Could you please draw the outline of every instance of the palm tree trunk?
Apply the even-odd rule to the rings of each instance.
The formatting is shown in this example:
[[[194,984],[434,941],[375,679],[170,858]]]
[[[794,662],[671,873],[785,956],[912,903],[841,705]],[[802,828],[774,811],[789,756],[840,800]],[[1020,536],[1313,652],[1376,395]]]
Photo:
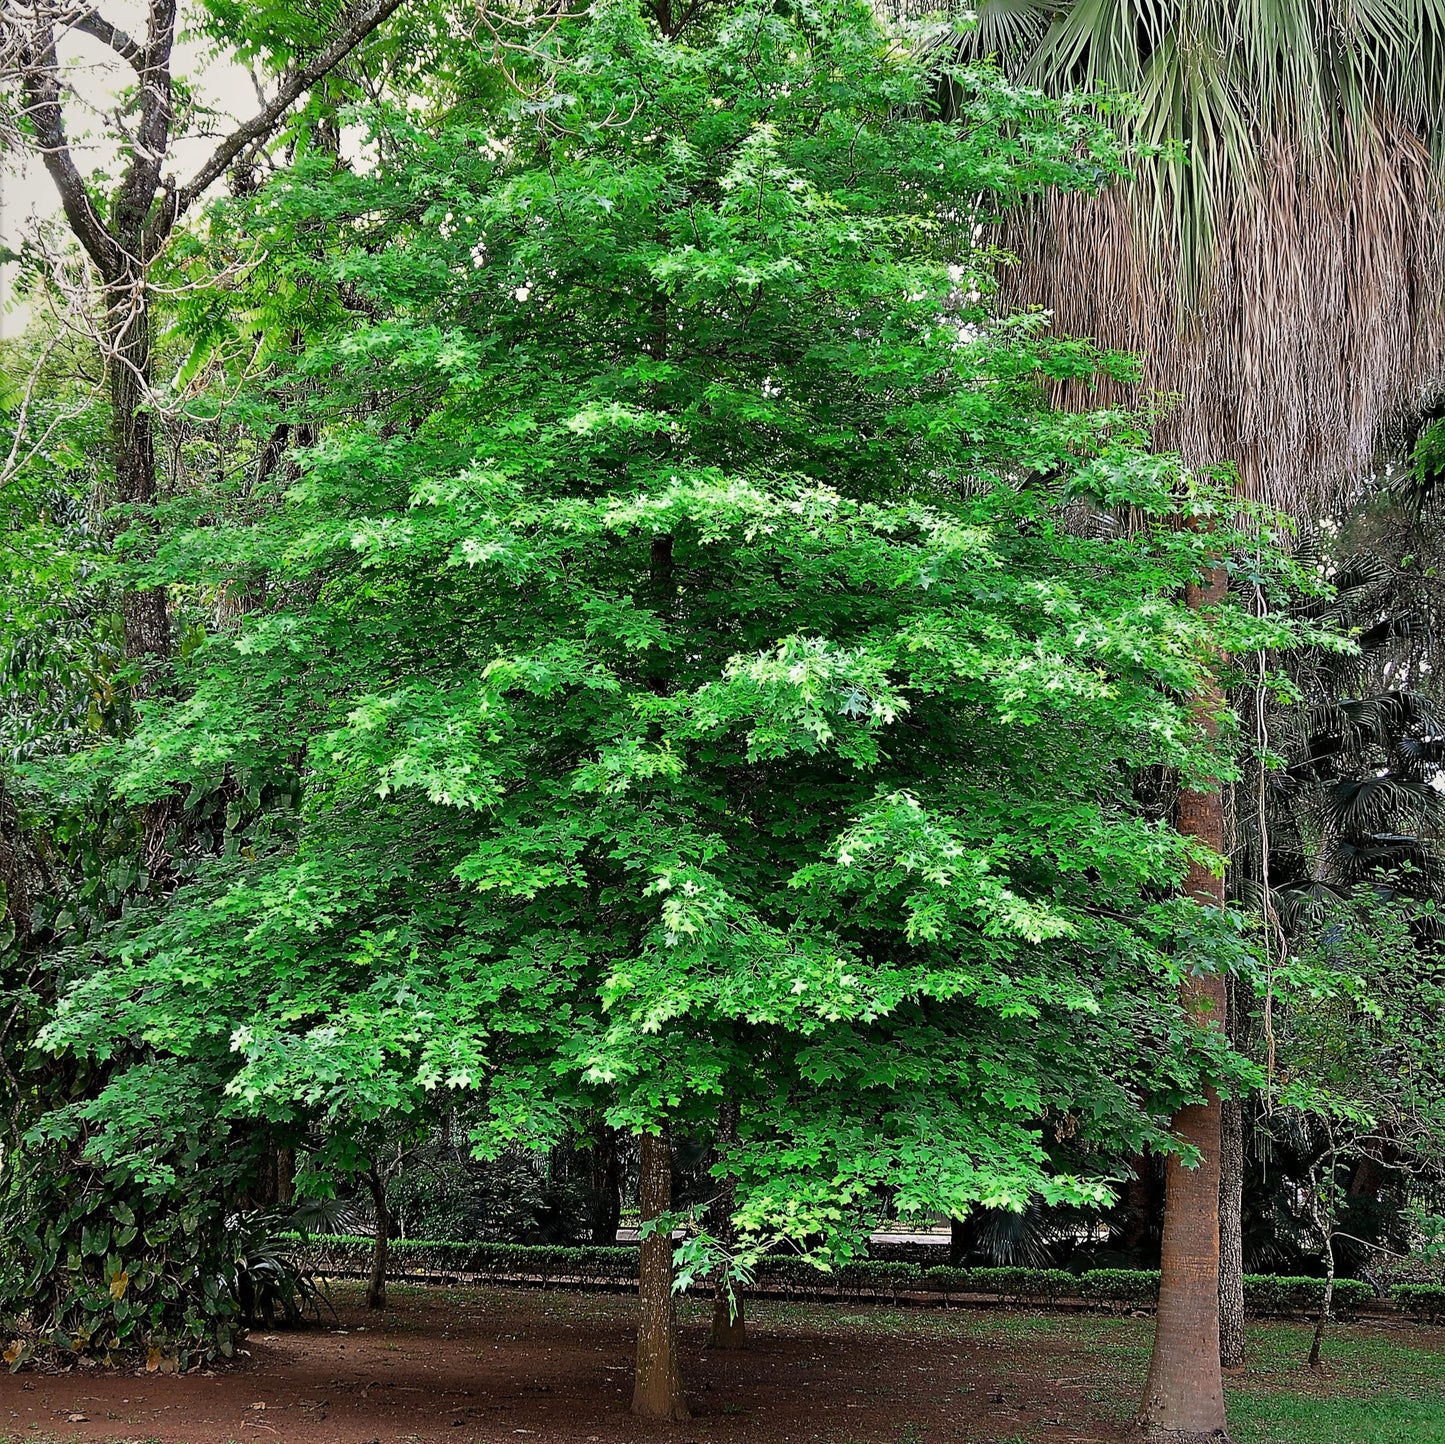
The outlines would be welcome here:
[[[743,1295],[731,1286],[724,1270],[720,1270],[714,1288],[713,1316],[708,1341],[709,1347],[724,1350],[742,1350],[748,1347]],[[722,1182],[718,1193],[709,1210],[709,1231],[723,1244],[731,1248],[737,1238],[731,1217],[735,1204],[735,1182],[729,1175]],[[740,1121],[740,1106],[735,1096],[724,1097],[719,1113],[717,1152],[724,1161],[737,1139]]]
[[[387,1305],[387,1268],[390,1219],[384,1182],[378,1169],[374,1165],[366,1174],[368,1186],[372,1196],[376,1222],[371,1275],[366,1292],[366,1303],[369,1310],[384,1310]]]
[[[1158,1444],[1217,1444],[1228,1439],[1220,1362],[1219,1305],[1219,1231],[1221,1112],[1218,1094],[1210,1088],[1203,1102],[1182,1107],[1172,1120],[1175,1137],[1199,1152],[1199,1166],[1186,1169],[1175,1153],[1167,1159],[1164,1227],[1161,1249],[1161,1280],[1154,1346],[1139,1421],[1141,1436]],[[1224,846],[1223,799],[1217,787],[1206,791],[1184,790],[1179,797],[1177,831],[1222,854]],[[1181,1005],[1198,1027],[1224,1026],[1227,996],[1222,975],[1188,977],[1181,986]],[[1204,906],[1223,906],[1223,879],[1194,862],[1186,879],[1186,892]],[[1225,572],[1217,565],[1204,585],[1187,588],[1188,606],[1202,608],[1219,604],[1226,595]],[[1213,685],[1204,687],[1196,700],[1196,716],[1206,736],[1215,730],[1213,714],[1221,699]]]
[[[680,1422],[688,1420],[690,1416],[682,1386],[677,1318],[673,1293],[673,1248],[670,1230],[662,1226],[644,1237],[640,1246],[639,1273],[639,1320],[632,1413],[641,1417]],[[641,1134],[639,1196],[643,1224],[663,1218],[671,1206],[671,1146],[666,1134]]]
[[[950,1219],[949,1263],[951,1267],[963,1267],[974,1249],[976,1241],[977,1210],[962,1219],[954,1218]]]

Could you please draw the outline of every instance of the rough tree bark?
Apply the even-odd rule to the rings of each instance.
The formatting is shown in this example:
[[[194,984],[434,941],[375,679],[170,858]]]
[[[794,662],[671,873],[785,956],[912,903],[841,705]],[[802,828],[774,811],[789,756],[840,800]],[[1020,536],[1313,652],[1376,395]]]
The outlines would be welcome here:
[[[1244,1171],[1244,1109],[1242,1100],[1235,1098],[1222,1101],[1221,1126],[1220,1256],[1219,1308],[1221,1367],[1229,1369],[1241,1367],[1245,1356],[1244,1317],[1245,1313],[1242,1223]],[[1227,986],[1227,1027],[1232,1043],[1242,1042],[1241,1013],[1238,992],[1241,983],[1231,980]]]
[[[742,1294],[729,1288],[726,1278],[720,1273],[714,1287],[713,1315],[708,1342],[709,1347],[725,1350],[742,1350],[749,1346]],[[724,1179],[709,1209],[709,1232],[730,1249],[737,1239],[732,1219],[735,1202],[735,1184],[730,1176]],[[740,1121],[740,1106],[736,1097],[729,1096],[723,1099],[719,1112],[717,1152],[725,1162],[729,1151],[737,1141]]]
[[[673,1290],[673,1246],[670,1231],[664,1227],[651,1232],[641,1242],[639,1266],[639,1319],[632,1413],[640,1417],[681,1422],[690,1418],[682,1384],[677,1320]],[[639,1205],[644,1224],[661,1218],[670,1209],[672,1156],[669,1138],[665,1132],[640,1135]]]
[[[1243,1139],[1243,1104],[1238,1098],[1222,1101],[1221,1127],[1220,1240],[1219,1302],[1220,1314],[1219,1338],[1221,1367],[1236,1368],[1243,1364],[1245,1355],[1242,1232],[1242,1211],[1244,1160]]]
[[[378,1168],[374,1165],[367,1171],[366,1181],[373,1200],[375,1219],[375,1232],[372,1261],[372,1269],[366,1292],[366,1303],[369,1310],[384,1310],[387,1305],[387,1272],[389,1233],[391,1222],[384,1181]]]
[[[1202,1103],[1182,1107],[1172,1120],[1175,1137],[1199,1151],[1199,1166],[1188,1169],[1172,1154],[1166,1164],[1165,1220],[1161,1249],[1161,1280],[1154,1346],[1139,1419],[1139,1433],[1152,1444],[1217,1444],[1228,1439],[1219,1350],[1219,1224],[1221,1113],[1218,1095],[1211,1088]],[[1225,845],[1222,793],[1216,788],[1207,791],[1183,790],[1178,807],[1177,830],[1222,854]],[[1226,998],[1223,976],[1207,975],[1187,979],[1181,986],[1181,1005],[1199,1027],[1224,1027]],[[1223,906],[1223,879],[1196,863],[1190,866],[1185,891],[1202,905]],[[1216,566],[1202,586],[1188,587],[1187,602],[1193,609],[1218,605],[1227,595],[1224,567]],[[1211,684],[1195,699],[1199,727],[1211,735],[1220,695]]]

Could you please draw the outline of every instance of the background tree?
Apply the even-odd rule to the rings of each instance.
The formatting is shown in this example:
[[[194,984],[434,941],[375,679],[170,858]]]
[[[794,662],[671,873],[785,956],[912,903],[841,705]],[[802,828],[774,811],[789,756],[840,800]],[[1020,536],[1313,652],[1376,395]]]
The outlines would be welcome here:
[[[274,95],[222,140],[188,180],[180,182],[166,169],[177,130],[176,81],[172,65],[178,10],[176,0],[147,0],[144,34],[136,39],[87,4],[40,0],[0,10],[0,78],[10,89],[0,126],[5,145],[37,155],[57,188],[66,222],[96,272],[99,314],[93,325],[108,384],[114,496],[128,520],[144,531],[158,494],[152,363],[152,272],[182,218],[243,154],[268,142],[293,106],[397,10],[403,0],[370,0],[326,17],[313,31],[318,41],[308,54],[288,55]],[[135,78],[108,119],[119,158],[118,179],[103,198],[81,171],[72,150],[66,104],[73,95],[62,65],[61,48],[71,30],[102,43]],[[171,641],[164,589],[152,586],[130,590],[123,603],[127,652],[150,665],[169,651]],[[287,7],[270,7],[251,21],[278,24],[281,38],[295,35],[295,15]]]

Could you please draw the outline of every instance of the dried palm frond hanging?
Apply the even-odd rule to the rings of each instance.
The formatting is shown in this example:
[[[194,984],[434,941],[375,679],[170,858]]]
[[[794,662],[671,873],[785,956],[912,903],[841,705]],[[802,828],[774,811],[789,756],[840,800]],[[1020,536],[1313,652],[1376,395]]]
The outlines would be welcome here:
[[[1119,124],[1158,153],[1140,160],[1133,176],[1095,197],[1053,196],[1016,221],[1010,245],[1020,262],[1002,277],[1005,302],[1048,308],[1059,331],[1137,353],[1145,372],[1129,403],[1167,401],[1157,439],[1192,463],[1234,462],[1245,494],[1306,516],[1334,503],[1373,463],[1382,432],[1432,398],[1445,382],[1445,217],[1440,200],[1445,138],[1445,0],[981,0],[973,27],[945,42],[967,56],[992,58],[1019,79],[1050,92],[1103,90],[1134,95],[1138,109]],[[921,0],[879,1],[894,14],[936,8]]]

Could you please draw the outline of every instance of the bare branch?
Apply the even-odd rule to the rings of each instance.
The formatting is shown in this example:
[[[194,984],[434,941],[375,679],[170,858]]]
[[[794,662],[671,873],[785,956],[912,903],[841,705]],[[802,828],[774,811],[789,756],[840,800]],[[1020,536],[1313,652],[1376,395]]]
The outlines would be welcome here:
[[[144,58],[144,49],[123,30],[113,24],[94,10],[89,10],[70,22],[70,28],[97,39],[134,67],[138,72],[142,70]]]
[[[61,90],[53,20],[43,7],[37,6],[32,13],[28,34],[22,35],[17,58],[21,84],[40,156],[59,193],[69,225],[104,278],[116,275],[121,261],[120,252],[95,207],[70,151],[61,104]]]
[[[170,228],[147,226],[161,182],[161,171],[170,143],[174,111],[171,60],[176,24],[176,0],[149,0],[147,37],[139,69],[141,101],[141,113],[131,148],[131,159],[114,201],[115,231],[134,262],[144,266]]]
[[[192,179],[175,193],[170,218],[171,224],[217,179],[247,146],[271,133],[296,99],[332,70],[401,6],[405,0],[369,0],[366,4],[341,20],[338,37],[314,59],[290,73],[284,80],[276,96],[254,117],[240,126],[225,139]]]

